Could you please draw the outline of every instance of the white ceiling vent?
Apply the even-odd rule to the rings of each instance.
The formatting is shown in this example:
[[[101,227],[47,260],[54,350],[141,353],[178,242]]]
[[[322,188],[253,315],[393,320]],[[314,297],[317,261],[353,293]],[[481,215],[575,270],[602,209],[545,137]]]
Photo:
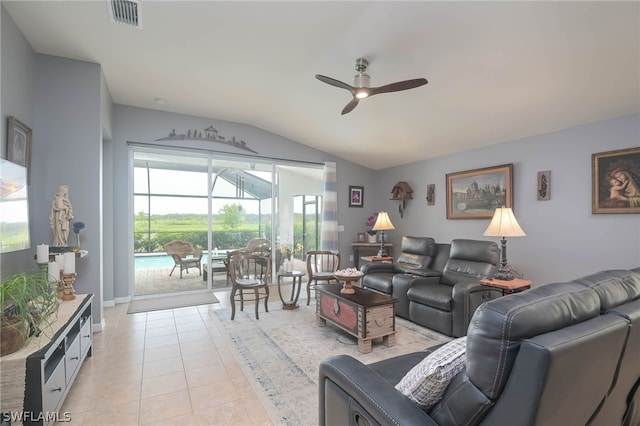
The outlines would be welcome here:
[[[140,5],[140,0],[107,0],[109,14],[112,22],[115,22],[133,26],[137,28],[141,28]]]

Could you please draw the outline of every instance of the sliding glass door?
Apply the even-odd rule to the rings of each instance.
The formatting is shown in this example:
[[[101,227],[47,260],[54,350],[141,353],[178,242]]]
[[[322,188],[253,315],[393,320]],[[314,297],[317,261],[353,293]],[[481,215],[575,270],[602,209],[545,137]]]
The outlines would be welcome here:
[[[223,289],[229,286],[227,271],[228,253],[248,247],[259,239],[267,240],[276,256],[271,256],[272,266],[276,272],[286,266],[284,260],[289,260],[290,269],[304,270],[304,258],[306,251],[316,249],[319,244],[319,226],[322,190],[322,169],[315,165],[280,165],[258,159],[223,158],[216,155],[156,149],[133,149],[134,280],[132,297],[141,297],[171,293]],[[200,262],[186,262],[181,266],[179,256],[175,261],[165,244],[177,240],[193,247],[193,253],[182,253],[191,260],[202,252]]]
[[[167,252],[165,245],[174,240],[188,242],[195,250],[191,253],[182,253],[185,257],[192,258],[201,256],[198,251],[205,252],[208,245],[209,216],[207,191],[208,185],[207,175],[208,165],[207,158],[185,155],[168,154],[159,152],[134,152],[134,195],[133,199],[134,211],[134,296],[140,296],[208,289],[207,281],[203,279],[201,267],[187,267],[205,264],[208,258],[203,254],[199,263],[193,262],[185,264],[186,270],[180,264],[180,256],[176,260]]]

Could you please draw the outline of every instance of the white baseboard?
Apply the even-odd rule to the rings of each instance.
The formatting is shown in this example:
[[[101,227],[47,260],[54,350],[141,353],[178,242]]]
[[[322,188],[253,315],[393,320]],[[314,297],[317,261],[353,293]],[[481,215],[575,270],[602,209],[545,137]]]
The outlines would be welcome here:
[[[119,304],[128,303],[130,302],[130,297],[128,296],[126,297],[122,297],[116,298],[114,299],[115,303],[115,304]]]
[[[117,304],[129,303],[130,301],[130,297],[126,296],[128,297],[122,297],[116,298],[112,300],[107,300],[103,301],[103,307],[113,307]]]
[[[93,333],[102,332],[100,331],[104,330],[106,323],[104,319],[105,318],[103,318],[100,323],[93,323]]]

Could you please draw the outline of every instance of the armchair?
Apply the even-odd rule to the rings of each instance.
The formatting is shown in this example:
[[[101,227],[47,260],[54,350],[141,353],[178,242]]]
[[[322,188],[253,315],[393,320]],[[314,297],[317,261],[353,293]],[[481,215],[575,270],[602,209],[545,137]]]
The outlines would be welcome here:
[[[180,268],[180,278],[182,278],[182,273],[184,269],[188,272],[188,268],[197,268],[200,275],[202,274],[201,265],[202,251],[194,248],[191,242],[178,240],[174,240],[165,244],[164,248],[167,254],[172,256],[174,261],[174,265],[169,275],[170,277],[177,266]]]

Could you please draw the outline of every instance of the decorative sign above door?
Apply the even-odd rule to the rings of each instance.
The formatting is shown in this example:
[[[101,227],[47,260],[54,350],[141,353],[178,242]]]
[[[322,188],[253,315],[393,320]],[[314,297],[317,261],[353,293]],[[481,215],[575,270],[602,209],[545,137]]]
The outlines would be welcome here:
[[[256,153],[256,151],[248,147],[244,140],[237,141],[234,135],[228,142],[225,137],[219,134],[217,129],[213,128],[213,126],[210,126],[202,131],[195,129],[193,130],[189,129],[186,134],[177,134],[174,128],[167,137],[156,139],[156,141],[179,140],[198,140],[215,142],[231,146],[240,149]]]

